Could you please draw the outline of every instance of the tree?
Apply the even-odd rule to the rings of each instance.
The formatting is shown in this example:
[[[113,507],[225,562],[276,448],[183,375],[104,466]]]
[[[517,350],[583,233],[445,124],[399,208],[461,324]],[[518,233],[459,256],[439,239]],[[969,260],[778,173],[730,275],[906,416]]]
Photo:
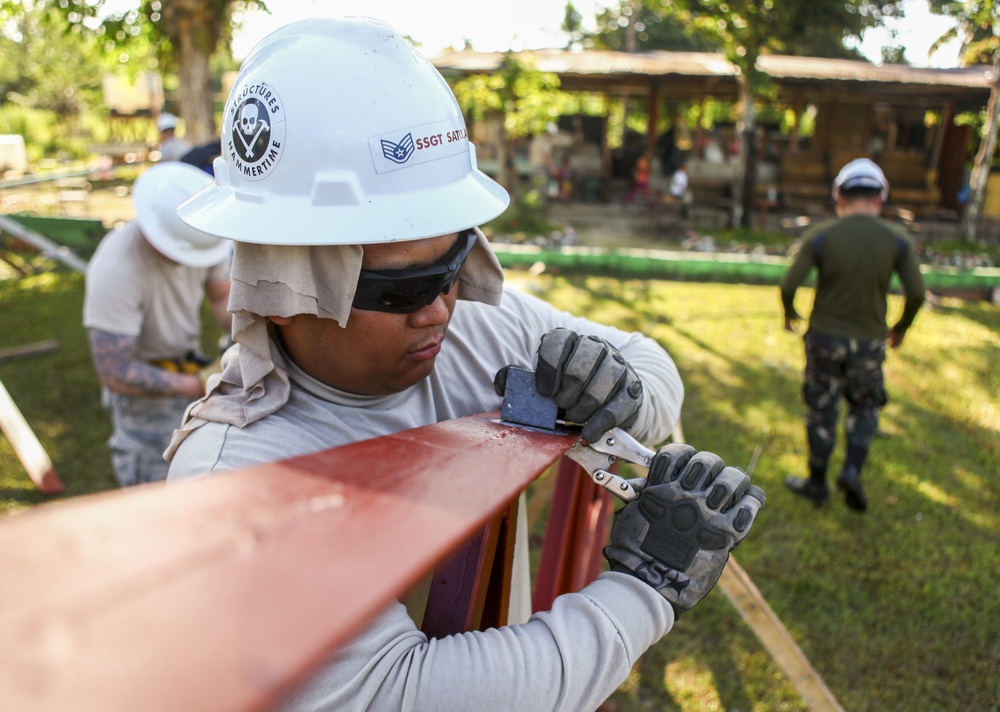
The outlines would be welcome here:
[[[765,53],[815,54],[819,56],[851,56],[842,43],[848,37],[860,37],[866,29],[882,25],[887,17],[901,15],[900,0],[881,2],[866,0],[786,0],[780,3],[768,0],[624,0],[616,11],[619,18],[636,16],[644,29],[636,35],[645,48],[652,48],[652,42],[661,42],[649,28],[662,27],[664,36],[680,31],[688,38],[723,54],[737,69],[738,100],[741,114],[739,129],[741,147],[736,181],[733,187],[734,201],[732,220],[734,226],[750,226],[755,190],[755,123],[754,104],[771,86],[768,78],[758,67],[758,58]],[[683,49],[677,46],[657,46],[661,49]],[[618,36],[613,29],[607,34]]]
[[[544,130],[546,123],[555,120],[561,113],[561,106],[570,99],[559,91],[559,79],[557,75],[540,71],[513,52],[508,51],[497,70],[491,74],[476,74],[456,82],[453,88],[458,101],[464,112],[472,115],[473,120],[493,119],[498,121],[500,135],[498,140],[499,182],[507,188],[515,202],[519,199],[519,176],[514,164],[513,140],[534,135]]]
[[[234,12],[266,8],[262,0],[137,0],[133,7],[123,10],[110,9],[121,5],[107,0],[38,0],[33,4],[22,4],[21,0],[0,0],[0,7],[15,17],[34,6],[59,12],[67,28],[102,41],[106,51],[118,50],[126,60],[130,57],[127,51],[138,46],[149,47],[154,52],[163,71],[176,71],[179,81],[180,114],[185,121],[187,138],[194,143],[206,142],[218,136],[214,122],[214,99],[211,85],[210,58],[221,47],[228,49],[232,36]]]
[[[930,48],[931,53],[950,39],[961,38],[961,56],[965,64],[993,63],[991,90],[983,123],[984,134],[975,158],[970,178],[971,194],[963,215],[962,236],[965,241],[974,241],[981,214],[991,167],[998,142],[998,123],[1000,119],[1000,26],[1000,15],[995,0],[965,0],[961,2],[938,0],[930,0],[930,8],[932,12],[950,17],[955,23],[935,41]]]
[[[78,32],[68,31],[59,14],[52,9],[31,7],[15,16],[0,14],[0,134],[13,133],[23,136],[32,161],[44,156],[80,157],[87,152],[89,121],[101,106],[102,96],[101,78],[103,62],[92,44]],[[24,51],[28,37],[32,43],[32,51]]]

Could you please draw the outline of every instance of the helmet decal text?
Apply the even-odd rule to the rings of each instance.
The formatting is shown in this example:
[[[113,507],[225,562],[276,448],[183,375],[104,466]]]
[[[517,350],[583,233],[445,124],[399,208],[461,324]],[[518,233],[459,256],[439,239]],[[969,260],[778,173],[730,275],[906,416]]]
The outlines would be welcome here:
[[[226,115],[226,153],[230,164],[248,180],[261,180],[274,168],[281,156],[284,142],[285,119],[281,101],[273,87],[263,82],[257,82],[243,87],[231,96]]]
[[[460,154],[468,155],[470,151],[467,130],[461,117],[457,116],[451,119],[374,136],[369,139],[369,145],[376,172],[380,174]]]

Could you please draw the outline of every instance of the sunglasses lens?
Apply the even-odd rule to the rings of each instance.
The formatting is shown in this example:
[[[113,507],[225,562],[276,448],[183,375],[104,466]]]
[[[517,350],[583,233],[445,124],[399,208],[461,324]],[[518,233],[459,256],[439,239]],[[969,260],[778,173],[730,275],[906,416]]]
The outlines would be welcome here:
[[[396,270],[376,271],[362,270],[353,306],[358,309],[394,313],[412,313],[430,305],[440,294],[448,294],[456,281],[463,264],[475,241],[475,232],[469,231],[460,234],[455,247],[442,263],[414,270]]]
[[[433,302],[442,291],[445,280],[442,276],[420,278],[376,281],[369,284],[362,298],[360,291],[353,305],[358,308],[380,311],[404,313],[416,311]]]

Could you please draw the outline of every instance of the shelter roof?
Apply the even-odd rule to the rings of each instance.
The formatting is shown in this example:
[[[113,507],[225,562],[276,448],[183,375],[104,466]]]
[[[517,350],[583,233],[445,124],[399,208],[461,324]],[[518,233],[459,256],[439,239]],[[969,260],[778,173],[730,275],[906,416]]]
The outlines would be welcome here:
[[[976,110],[985,106],[989,97],[992,68],[986,65],[949,69],[915,67],[904,65],[876,65],[865,61],[777,55],[763,55],[758,67],[770,76],[786,97],[808,101],[831,100],[862,102],[883,101],[898,104],[938,107],[943,103],[954,101],[958,110]],[[519,56],[533,59],[537,69],[560,75],[563,90],[572,91],[591,91],[624,96],[646,96],[657,90],[663,98],[735,97],[737,69],[722,54],[708,53],[655,51],[639,53],[596,51],[576,52],[553,49],[520,52]],[[500,66],[504,52],[445,51],[428,58],[447,77],[495,71]]]

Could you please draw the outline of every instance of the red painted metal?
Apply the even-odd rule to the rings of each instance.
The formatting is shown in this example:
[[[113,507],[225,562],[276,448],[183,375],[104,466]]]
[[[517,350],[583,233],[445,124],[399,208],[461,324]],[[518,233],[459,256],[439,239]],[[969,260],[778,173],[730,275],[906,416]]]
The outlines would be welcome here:
[[[535,612],[549,609],[556,597],[564,593],[578,591],[595,579],[604,568],[603,547],[607,540],[614,508],[614,496],[592,482],[585,471],[575,461],[565,458],[560,462],[532,597],[532,608]]]
[[[511,582],[511,574],[515,531],[512,523],[516,521],[517,499],[503,511],[456,553],[436,567],[429,592],[421,628],[429,637],[442,637],[470,630],[479,630],[506,624]]]
[[[577,435],[543,433],[498,423],[494,412],[433,425],[238,472],[168,486],[149,485],[47,504],[0,522],[0,688],[5,710],[241,712],[266,709],[286,690],[497,515],[572,444]]]

